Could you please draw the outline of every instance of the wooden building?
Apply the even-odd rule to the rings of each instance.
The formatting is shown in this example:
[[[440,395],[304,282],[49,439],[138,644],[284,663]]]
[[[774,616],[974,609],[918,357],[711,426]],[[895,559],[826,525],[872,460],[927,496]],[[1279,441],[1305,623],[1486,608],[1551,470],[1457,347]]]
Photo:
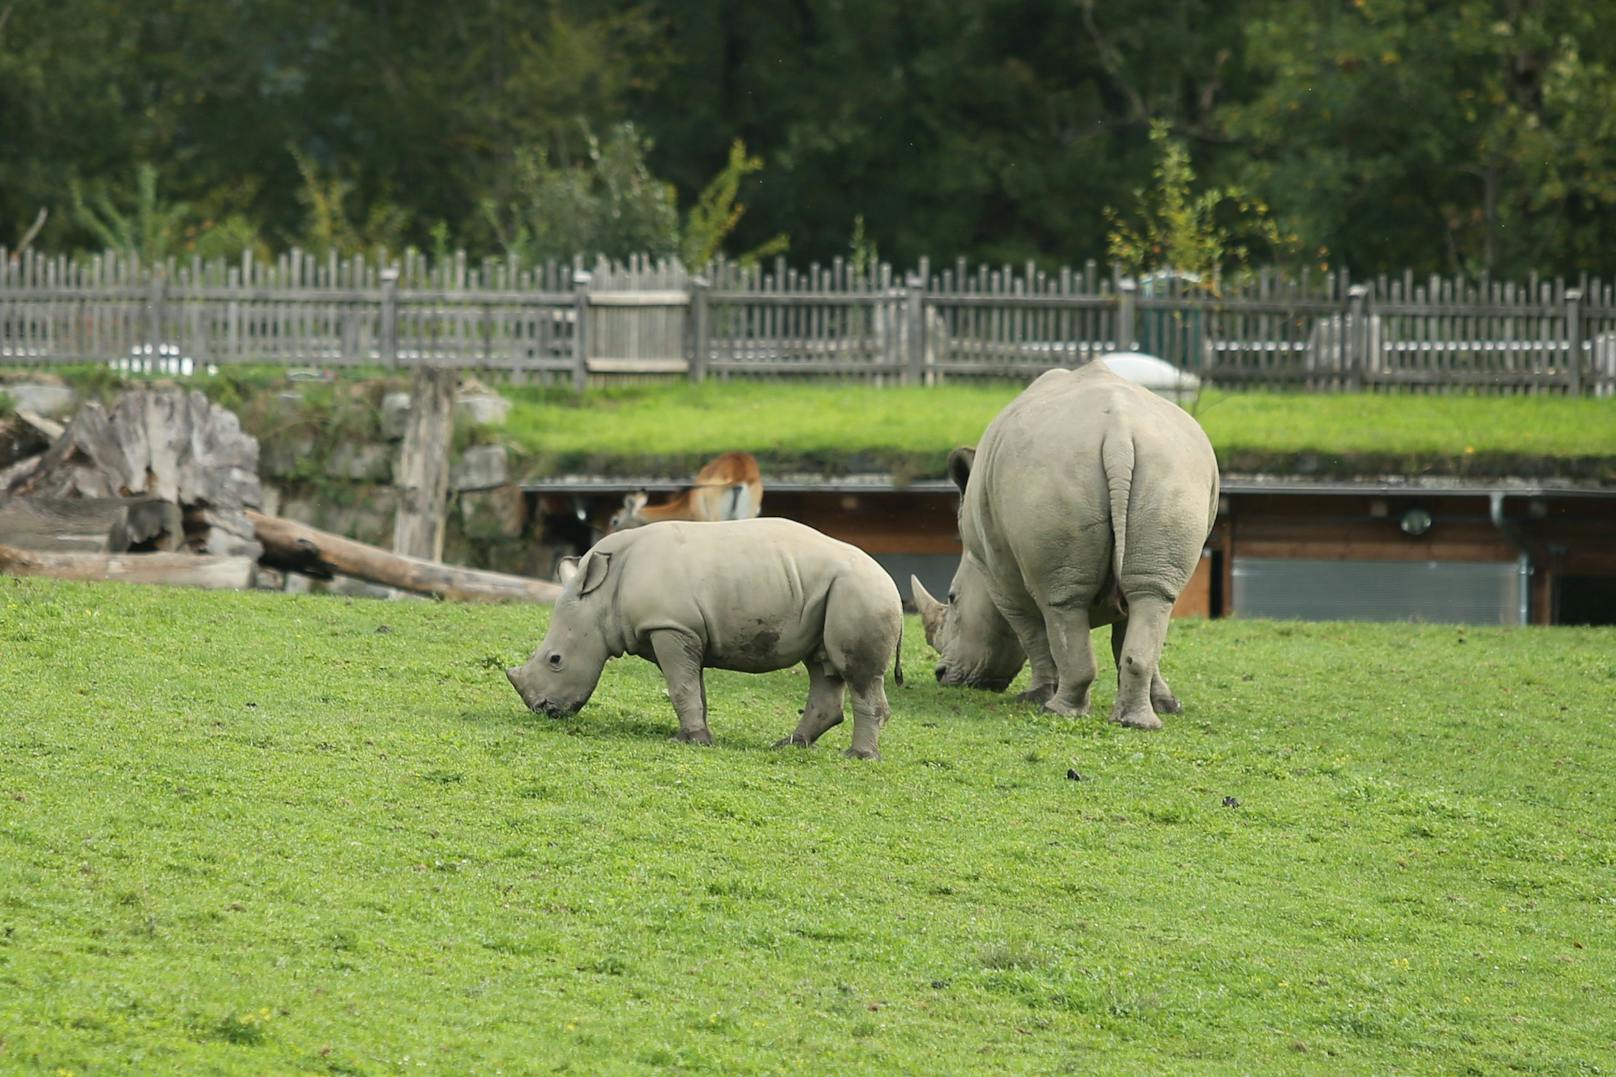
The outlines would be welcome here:
[[[1616,489],[1560,486],[1548,482],[1432,480],[1385,482],[1330,482],[1225,476],[1217,521],[1196,574],[1178,603],[1177,615],[1385,620],[1509,624],[1616,624]],[[936,594],[945,594],[960,552],[956,530],[957,492],[946,480],[897,486],[881,477],[816,480],[767,477],[763,513],[797,520],[870,552],[892,572],[906,596],[911,572]],[[573,520],[570,542],[582,546],[590,542],[590,522],[605,519],[629,491],[673,492],[675,482],[556,479],[526,486],[552,524]]]

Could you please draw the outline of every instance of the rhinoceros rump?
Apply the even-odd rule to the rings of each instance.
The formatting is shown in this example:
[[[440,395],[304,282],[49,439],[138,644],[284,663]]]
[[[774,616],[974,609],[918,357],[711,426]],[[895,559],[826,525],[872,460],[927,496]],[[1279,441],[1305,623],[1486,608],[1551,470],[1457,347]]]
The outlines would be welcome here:
[[[964,551],[947,603],[934,600],[915,579],[910,580],[928,640],[943,656],[936,673],[941,682],[1004,690],[1027,660],[1032,664],[1031,686],[1021,697],[1064,715],[1088,714],[1095,667],[1089,636],[1091,628],[1110,623],[1119,681],[1112,721],[1140,728],[1161,728],[1156,714],[1182,710],[1157,669],[1172,607],[1194,570],[1216,515],[1219,482],[1215,456],[1200,426],[1184,410],[1117,376],[1098,360],[1076,371],[1054,370],[1040,377],[994,419],[976,450],[954,450],[948,470],[963,493],[958,526]]]
[[[810,745],[843,719],[844,686],[853,695],[854,729],[849,756],[877,759],[878,734],[890,712],[882,683],[888,660],[895,657],[902,633],[901,598],[889,575],[862,551],[786,519],[764,518],[721,522],[663,522],[607,536],[578,561],[563,562],[563,590],[544,641],[523,666],[507,670],[507,676],[531,711],[557,716],[575,713],[590,699],[608,659],[630,653],[658,664],[680,723],[674,739],[710,745],[703,668],[766,672],[805,662],[809,677],[809,695],[797,729],[779,744]]]

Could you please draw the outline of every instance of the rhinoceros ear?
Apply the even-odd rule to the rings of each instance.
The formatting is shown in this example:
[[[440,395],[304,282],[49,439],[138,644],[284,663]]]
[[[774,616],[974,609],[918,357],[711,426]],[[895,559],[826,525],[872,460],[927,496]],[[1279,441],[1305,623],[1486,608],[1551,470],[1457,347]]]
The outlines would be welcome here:
[[[611,554],[595,552],[588,555],[582,566],[583,578],[578,590],[580,595],[589,593],[600,586],[607,576]]]
[[[960,447],[953,450],[949,455],[947,462],[947,472],[950,478],[962,493],[965,491],[971,470],[974,463],[975,449],[967,447]]]
[[[571,583],[578,573],[579,557],[568,556],[560,559],[557,563],[557,573],[559,581],[564,587]]]

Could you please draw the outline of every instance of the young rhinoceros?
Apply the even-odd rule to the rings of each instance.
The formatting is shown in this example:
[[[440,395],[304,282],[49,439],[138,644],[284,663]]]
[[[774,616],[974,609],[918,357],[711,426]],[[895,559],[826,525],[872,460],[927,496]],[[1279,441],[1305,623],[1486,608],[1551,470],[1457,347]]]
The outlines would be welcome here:
[[[553,716],[574,714],[590,699],[607,659],[630,653],[654,662],[661,668],[680,726],[674,739],[710,745],[703,668],[766,672],[806,663],[810,692],[797,729],[779,744],[810,745],[843,719],[844,685],[853,695],[854,729],[849,756],[876,759],[879,732],[890,712],[882,683],[888,659],[894,658],[897,683],[902,684],[901,664],[895,664],[902,631],[901,598],[890,576],[865,553],[803,525],[774,517],[722,522],[663,522],[607,536],[579,560],[567,559],[561,568],[564,590],[555,607],[547,636],[525,665],[505,671],[528,709]]]

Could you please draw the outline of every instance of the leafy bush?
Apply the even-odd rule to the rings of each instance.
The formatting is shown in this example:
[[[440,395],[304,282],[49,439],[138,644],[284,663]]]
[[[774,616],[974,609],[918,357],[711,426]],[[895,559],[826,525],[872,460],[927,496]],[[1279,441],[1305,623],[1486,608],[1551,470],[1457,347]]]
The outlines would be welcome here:
[[[1135,191],[1137,223],[1130,223],[1109,206],[1104,212],[1110,229],[1107,239],[1108,254],[1129,273],[1140,274],[1155,270],[1175,270],[1199,279],[1210,289],[1222,274],[1244,272],[1249,268],[1252,245],[1261,245],[1277,256],[1294,244],[1294,237],[1283,237],[1267,206],[1235,188],[1212,187],[1196,194],[1196,177],[1185,142],[1172,137],[1168,124],[1159,120],[1151,125],[1150,138],[1160,156],[1153,172],[1155,187]]]
[[[724,242],[733,231],[746,211],[746,205],[737,201],[742,183],[746,177],[762,170],[762,158],[748,155],[744,142],[737,138],[732,145],[725,167],[706,185],[687,215],[680,250],[684,264],[692,269],[705,266],[720,253]],[[789,238],[781,233],[753,250],[741,255],[739,260],[745,263],[782,253],[789,247]]]
[[[101,185],[87,191],[75,181],[69,187],[75,222],[91,236],[99,248],[153,262],[194,253],[206,258],[233,257],[248,249],[261,253],[265,250],[257,225],[239,210],[211,214],[183,201],[166,200],[159,191],[157,168],[147,162],[136,166],[134,188],[128,191]],[[214,200],[229,199],[227,191]]]
[[[557,164],[543,148],[530,148],[517,153],[512,192],[503,210],[492,198],[482,201],[483,213],[507,251],[531,262],[585,255],[620,259],[639,254],[662,258],[679,252],[679,229],[673,188],[652,175],[645,159],[651,145],[630,122],[615,126],[603,141],[587,132],[587,160],[578,164]]]

